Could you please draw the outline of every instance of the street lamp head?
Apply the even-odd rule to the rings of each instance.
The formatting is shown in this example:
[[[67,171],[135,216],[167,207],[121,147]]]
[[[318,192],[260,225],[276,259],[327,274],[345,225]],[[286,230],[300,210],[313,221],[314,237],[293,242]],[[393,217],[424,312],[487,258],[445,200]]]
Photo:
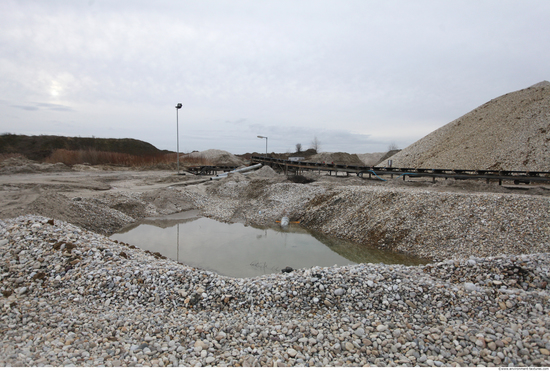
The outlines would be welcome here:
[[[177,109],[181,109],[182,107],[182,103],[178,103],[175,107]]]
[[[259,135],[257,137],[262,139],[266,138],[267,140],[267,137]]]

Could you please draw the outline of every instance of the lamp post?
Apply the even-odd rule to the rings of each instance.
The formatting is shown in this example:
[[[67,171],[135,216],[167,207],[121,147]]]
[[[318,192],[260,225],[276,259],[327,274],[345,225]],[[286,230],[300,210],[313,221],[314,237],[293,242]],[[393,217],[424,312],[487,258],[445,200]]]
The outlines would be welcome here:
[[[179,117],[178,112],[182,107],[182,103],[178,103],[175,107],[176,108],[177,124],[177,170],[178,176],[180,172],[179,169]]]
[[[268,150],[267,152],[268,144],[268,137],[259,135],[257,137],[261,139],[265,139],[266,141],[266,159],[267,157]]]

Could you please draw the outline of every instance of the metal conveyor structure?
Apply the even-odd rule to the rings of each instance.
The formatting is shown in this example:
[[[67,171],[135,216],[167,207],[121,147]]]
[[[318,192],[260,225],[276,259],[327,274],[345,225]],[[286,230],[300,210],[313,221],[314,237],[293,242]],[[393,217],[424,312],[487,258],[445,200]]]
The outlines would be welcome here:
[[[542,182],[550,182],[550,172],[517,171],[497,170],[477,170],[455,169],[431,169],[413,168],[379,167],[363,166],[327,163],[319,163],[300,161],[293,161],[262,156],[253,156],[251,161],[261,163],[283,171],[287,174],[292,173],[298,174],[303,171],[325,171],[332,175],[333,171],[337,176],[339,172],[348,175],[353,173],[363,178],[366,175],[384,180],[380,176],[401,177],[417,178],[420,177],[431,177],[435,183],[435,178],[456,179],[485,180],[488,182],[491,180],[498,180],[500,186],[503,180],[512,181],[516,184],[522,183],[526,184]]]

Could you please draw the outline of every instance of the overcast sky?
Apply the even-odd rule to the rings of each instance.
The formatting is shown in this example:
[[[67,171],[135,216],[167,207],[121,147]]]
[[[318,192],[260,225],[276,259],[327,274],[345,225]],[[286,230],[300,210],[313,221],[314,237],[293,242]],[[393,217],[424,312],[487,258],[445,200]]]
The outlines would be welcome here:
[[[176,103],[184,104],[179,113],[180,151],[222,149],[238,154],[265,150],[265,141],[256,136],[268,136],[268,151],[294,151],[297,142],[307,149],[316,136],[322,151],[342,151],[352,153],[384,152],[392,142],[401,149],[495,97],[550,79],[550,0],[466,0],[460,1],[376,0],[176,0],[172,1],[104,0],[1,0],[0,5],[0,133],[133,138],[147,141],[161,149],[176,150]]]

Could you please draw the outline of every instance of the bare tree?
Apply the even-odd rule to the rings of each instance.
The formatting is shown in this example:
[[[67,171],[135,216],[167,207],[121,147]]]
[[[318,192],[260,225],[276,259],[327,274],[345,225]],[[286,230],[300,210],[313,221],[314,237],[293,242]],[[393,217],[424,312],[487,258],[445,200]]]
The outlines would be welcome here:
[[[297,143],[296,146],[296,153],[300,153],[302,151],[302,147],[301,143]]]
[[[319,151],[321,143],[318,139],[317,136],[315,136],[311,143],[311,148],[315,150],[317,152]]]
[[[388,147],[388,151],[391,151],[399,149],[399,148],[395,142],[392,142]]]

